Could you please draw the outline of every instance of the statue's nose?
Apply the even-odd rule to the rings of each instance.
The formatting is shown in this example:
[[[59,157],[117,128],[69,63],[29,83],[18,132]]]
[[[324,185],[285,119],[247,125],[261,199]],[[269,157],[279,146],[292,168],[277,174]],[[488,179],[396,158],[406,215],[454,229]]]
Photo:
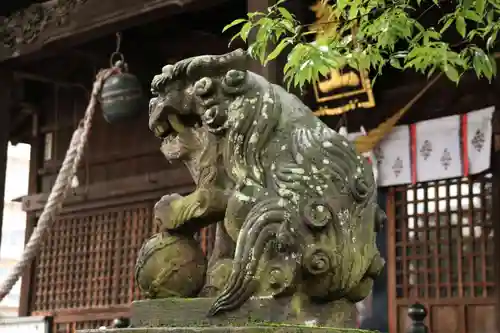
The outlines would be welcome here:
[[[149,104],[149,115],[151,115],[153,111],[153,110],[156,106],[158,99],[158,97],[154,97],[150,99]]]

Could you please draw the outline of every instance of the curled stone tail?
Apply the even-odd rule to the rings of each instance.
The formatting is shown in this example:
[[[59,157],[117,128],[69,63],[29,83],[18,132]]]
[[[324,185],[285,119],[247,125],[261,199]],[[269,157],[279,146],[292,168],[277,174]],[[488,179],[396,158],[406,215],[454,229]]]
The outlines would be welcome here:
[[[286,210],[276,203],[270,210],[269,201],[267,205],[257,205],[249,215],[242,228],[242,232],[246,232],[245,237],[240,237],[239,242],[244,242],[244,244],[238,244],[240,249],[235,256],[232,272],[227,285],[210,310],[208,315],[214,315],[220,312],[230,310],[236,308],[252,296],[258,286],[257,278],[255,274],[266,248],[271,241],[275,240],[278,232],[285,219],[286,214]]]

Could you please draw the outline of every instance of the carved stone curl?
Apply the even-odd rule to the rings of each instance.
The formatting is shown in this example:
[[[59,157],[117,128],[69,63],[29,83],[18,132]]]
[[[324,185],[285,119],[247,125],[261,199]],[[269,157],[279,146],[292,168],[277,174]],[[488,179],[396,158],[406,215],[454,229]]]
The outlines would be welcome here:
[[[197,185],[196,190],[188,196],[176,198],[169,203],[168,221],[161,226],[167,232],[196,230],[211,223],[218,223],[214,257],[209,260],[214,263],[221,259],[232,258],[232,267],[229,277],[214,279],[212,275],[215,271],[227,276],[228,266],[215,264],[208,268],[207,281],[224,282],[224,288],[214,287],[220,293],[208,314],[213,315],[235,309],[253,296],[289,297],[290,302],[300,299],[305,305],[315,301],[353,303],[369,294],[367,288],[384,265],[375,243],[376,221],[383,219],[376,204],[376,187],[371,166],[366,159],[356,153],[352,145],[318,119],[299,99],[260,76],[246,70],[246,53],[238,50],[224,55],[194,57],[164,67],[161,74],[155,76],[151,85],[155,98],[151,100],[149,127],[162,141],[162,150],[168,159],[185,161]],[[234,246],[234,251],[216,251],[222,247],[228,250]]]

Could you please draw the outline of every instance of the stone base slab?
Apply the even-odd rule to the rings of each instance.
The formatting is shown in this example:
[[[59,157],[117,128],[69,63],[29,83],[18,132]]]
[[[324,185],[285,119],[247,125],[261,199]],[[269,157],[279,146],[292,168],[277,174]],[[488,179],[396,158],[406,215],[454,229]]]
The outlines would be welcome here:
[[[211,298],[196,298],[192,299],[180,298],[170,298],[166,299],[146,300],[132,302],[131,311],[131,327],[211,327],[215,326],[224,327],[233,327],[290,325],[345,328],[356,328],[356,310],[354,304],[342,301],[328,304],[316,304],[305,302],[299,298],[290,299],[254,298],[247,301],[242,307],[237,310],[219,314],[213,317],[207,317],[207,313],[215,299]]]
[[[358,333],[371,333],[370,331],[366,331],[355,329],[343,329],[329,328],[325,327],[321,328],[315,327],[316,328],[301,326],[258,326],[236,327],[172,327],[150,328],[127,328],[123,329],[91,330],[80,330],[76,333],[272,333],[270,332],[279,333]]]

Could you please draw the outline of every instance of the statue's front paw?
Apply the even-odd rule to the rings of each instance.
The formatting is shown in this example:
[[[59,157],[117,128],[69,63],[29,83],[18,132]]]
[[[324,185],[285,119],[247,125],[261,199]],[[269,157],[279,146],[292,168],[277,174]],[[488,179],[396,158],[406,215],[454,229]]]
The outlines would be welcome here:
[[[187,222],[195,218],[200,217],[207,208],[207,201],[203,192],[196,190],[196,191],[187,196],[183,197],[178,194],[165,195],[155,206],[154,212],[155,214],[155,220],[161,231],[172,231],[181,228]]]
[[[161,231],[165,231],[173,229],[177,223],[177,219],[178,213],[174,207],[179,205],[173,205],[174,202],[183,200],[183,196],[176,193],[173,194],[165,195],[155,204],[154,209],[154,218],[155,224],[159,227]]]
[[[154,213],[156,214],[160,213],[161,214],[163,210],[168,209],[168,208],[173,201],[178,200],[183,198],[184,197],[179,194],[176,193],[165,195],[155,204],[154,209]]]

